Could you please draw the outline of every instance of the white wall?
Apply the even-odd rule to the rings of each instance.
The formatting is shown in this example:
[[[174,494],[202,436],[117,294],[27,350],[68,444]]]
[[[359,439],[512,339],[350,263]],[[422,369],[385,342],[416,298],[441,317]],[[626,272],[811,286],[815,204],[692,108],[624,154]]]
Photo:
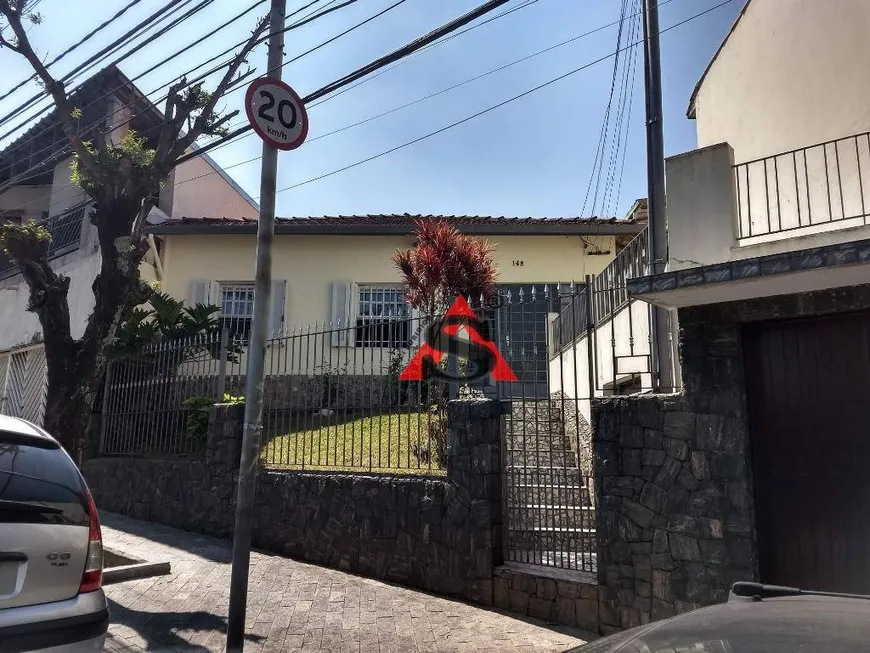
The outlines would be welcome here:
[[[240,217],[257,218],[258,211],[236,188],[219,174],[211,163],[202,157],[196,157],[179,165],[174,172],[174,184],[172,206],[172,218],[191,217]]]
[[[24,213],[24,219],[31,219],[38,220],[42,218],[42,213],[49,210],[51,187],[47,185],[37,186],[12,186],[0,195],[0,211],[21,209]]]
[[[591,423],[590,398],[612,394],[613,383],[629,379],[633,373],[641,374],[641,387],[648,390],[653,386],[649,372],[650,336],[649,304],[641,301],[632,301],[613,316],[600,322],[595,328],[593,337],[594,359],[594,387],[590,392],[588,354],[589,340],[584,332],[575,342],[552,357],[549,363],[550,394],[561,391],[568,397],[577,401],[577,406],[586,420]]]
[[[59,214],[67,209],[77,205],[85,201],[87,197],[83,191],[72,183],[70,166],[72,162],[72,157],[58,163],[54,169],[53,179],[50,196],[49,211],[51,216]]]
[[[27,285],[19,275],[4,282],[4,287],[0,288],[0,351],[22,344],[29,343],[36,333],[41,333],[42,329],[35,314],[26,311],[29,295]],[[94,305],[94,301],[91,286],[100,266],[100,256],[95,254],[81,258],[76,251],[57,260],[56,271],[70,277],[69,304],[72,335],[77,338],[83,334],[86,321]]]
[[[870,130],[870,85],[867,80],[870,57],[870,3],[865,0],[751,0],[744,15],[710,69],[697,96],[696,111],[698,147],[728,142],[738,163]]]
[[[870,238],[870,226],[865,225],[865,218],[830,220],[823,212],[801,229],[792,229],[789,220],[797,214],[797,205],[785,175],[781,175],[778,197],[771,189],[769,203],[755,192],[746,193],[746,175],[742,176],[739,196],[729,144],[719,144],[673,157],[666,160],[669,246],[669,270],[678,270]],[[853,158],[852,175],[844,174],[832,195],[832,207],[839,203],[839,187],[843,190],[843,204],[854,209],[860,202],[860,186],[857,182],[857,158]],[[824,171],[815,175],[809,173],[810,184],[800,182],[802,214],[806,221],[807,199],[817,196],[826,181]],[[751,173],[750,189],[764,189],[764,182]],[[870,149],[862,155],[859,149],[854,156],[867,157],[867,168],[870,172]],[[739,233],[748,234],[751,216],[754,236],[739,238]],[[841,159],[843,172],[848,169],[849,159],[844,155]],[[865,204],[870,211],[870,188],[867,188]],[[763,228],[767,219],[772,219],[773,230]],[[827,201],[809,205],[829,207]],[[775,185],[773,177],[768,185],[769,190]],[[780,231],[779,224],[789,231]]]

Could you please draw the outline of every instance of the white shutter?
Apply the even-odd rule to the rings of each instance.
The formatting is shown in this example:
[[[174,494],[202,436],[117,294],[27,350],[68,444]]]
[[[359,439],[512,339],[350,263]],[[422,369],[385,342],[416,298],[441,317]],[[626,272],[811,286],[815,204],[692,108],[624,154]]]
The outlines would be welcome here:
[[[348,346],[348,335],[352,316],[351,312],[353,288],[353,284],[346,281],[332,282],[331,326],[332,330],[332,346]]]
[[[211,300],[211,282],[206,280],[196,280],[191,282],[189,290],[189,297],[188,302],[190,306],[194,306],[197,304],[208,304]]]
[[[410,337],[409,346],[415,350],[421,343],[421,338],[423,334],[421,326],[422,327],[421,313],[418,309],[411,307],[410,314],[410,327],[409,331]]]
[[[287,280],[272,280],[271,287],[269,334],[269,338],[277,338],[281,336],[284,328],[286,304],[286,294]]]

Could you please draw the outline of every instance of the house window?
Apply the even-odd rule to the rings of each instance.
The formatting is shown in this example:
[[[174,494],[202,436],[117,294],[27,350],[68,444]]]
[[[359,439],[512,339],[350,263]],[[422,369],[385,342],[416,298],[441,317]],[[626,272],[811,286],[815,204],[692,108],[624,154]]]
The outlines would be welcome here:
[[[403,289],[399,287],[359,286],[359,292],[355,334],[355,345],[361,347],[380,347],[405,348],[409,346],[410,336],[410,306],[405,302]]]
[[[254,304],[254,284],[222,284],[220,287],[221,327],[226,328],[235,336],[248,337],[250,331]]]

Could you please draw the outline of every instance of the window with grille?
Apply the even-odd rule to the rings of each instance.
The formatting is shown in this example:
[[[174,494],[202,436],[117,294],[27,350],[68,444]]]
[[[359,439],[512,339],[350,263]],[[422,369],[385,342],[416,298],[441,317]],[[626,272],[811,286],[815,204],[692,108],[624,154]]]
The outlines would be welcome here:
[[[400,287],[360,286],[359,292],[355,334],[355,345],[362,347],[378,347],[405,348],[409,346],[410,336],[410,306],[404,301],[404,290]]]
[[[230,334],[247,338],[250,332],[254,303],[254,284],[221,284],[220,289],[221,327],[229,330]]]

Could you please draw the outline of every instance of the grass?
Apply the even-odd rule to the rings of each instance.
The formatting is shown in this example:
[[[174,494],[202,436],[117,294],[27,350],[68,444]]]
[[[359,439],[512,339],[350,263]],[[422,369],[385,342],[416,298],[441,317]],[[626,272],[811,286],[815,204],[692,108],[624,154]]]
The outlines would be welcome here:
[[[261,462],[270,469],[317,470],[443,475],[446,471],[438,466],[435,437],[443,420],[436,414],[423,411],[397,414],[378,414],[341,419],[336,417],[322,418],[302,417],[289,431],[279,430],[262,449]],[[430,443],[430,424],[432,434]]]

